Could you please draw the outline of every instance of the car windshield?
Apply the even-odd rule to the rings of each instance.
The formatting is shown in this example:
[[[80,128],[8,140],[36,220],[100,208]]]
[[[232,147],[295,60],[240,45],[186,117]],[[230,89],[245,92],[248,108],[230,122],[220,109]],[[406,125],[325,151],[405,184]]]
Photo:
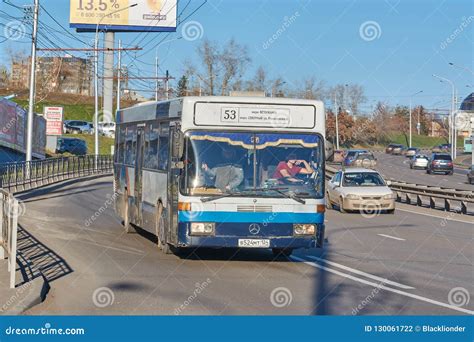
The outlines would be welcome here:
[[[322,166],[324,159],[322,138],[318,135],[281,133],[277,134],[246,133],[238,132],[229,133],[219,132],[200,132],[186,133],[186,146],[184,159],[185,167],[185,173],[181,183],[181,191],[188,195],[199,195],[204,196],[221,195],[276,197],[285,197],[296,196],[302,198],[323,198],[324,175],[322,173]]]
[[[379,174],[374,172],[352,172],[344,174],[343,182],[343,186],[346,187],[372,186],[384,186],[385,184],[383,180]]]
[[[428,157],[424,155],[418,155],[414,158],[417,159],[428,159]]]
[[[447,155],[435,155],[433,159],[438,160],[447,160],[451,161],[452,160],[451,156]]]

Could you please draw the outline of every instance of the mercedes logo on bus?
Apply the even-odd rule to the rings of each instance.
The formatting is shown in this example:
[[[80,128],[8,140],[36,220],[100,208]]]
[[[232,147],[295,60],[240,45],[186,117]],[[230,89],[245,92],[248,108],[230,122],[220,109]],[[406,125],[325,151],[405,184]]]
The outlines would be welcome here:
[[[260,226],[258,224],[254,223],[249,225],[249,232],[253,235],[255,235],[259,233],[260,231]]]

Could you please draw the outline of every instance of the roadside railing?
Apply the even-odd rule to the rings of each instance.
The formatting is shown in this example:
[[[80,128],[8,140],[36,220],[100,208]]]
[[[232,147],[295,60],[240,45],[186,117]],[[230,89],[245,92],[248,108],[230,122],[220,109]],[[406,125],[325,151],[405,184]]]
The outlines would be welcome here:
[[[464,214],[474,214],[474,191],[447,188],[409,183],[394,180],[390,180],[389,186],[395,193],[397,197],[397,202],[426,207],[433,209],[440,209],[446,211],[455,211]],[[326,177],[331,178],[339,169],[330,165],[326,165]],[[459,207],[455,208],[452,203],[459,203]]]
[[[106,174],[112,172],[113,168],[113,156],[109,155],[88,155],[84,156],[79,156],[52,158],[41,160],[36,160],[29,162],[16,162],[0,164],[0,259],[8,258],[8,270],[10,273],[10,287],[14,289],[15,285],[17,248],[18,217],[22,214],[21,207],[19,201],[14,197],[13,193],[34,189],[43,186],[70,179],[99,174]]]
[[[8,270],[10,274],[10,288],[14,288],[16,281],[16,263],[17,241],[17,233],[19,210],[19,204],[17,199],[10,193],[0,188],[0,208],[1,212],[0,227],[0,260],[8,259]]]
[[[11,192],[18,192],[28,190],[73,178],[76,178],[90,175],[111,172],[113,167],[113,157],[110,155],[87,155],[85,156],[78,156],[51,158],[26,162],[17,162],[7,163],[0,165],[0,188],[6,189]]]

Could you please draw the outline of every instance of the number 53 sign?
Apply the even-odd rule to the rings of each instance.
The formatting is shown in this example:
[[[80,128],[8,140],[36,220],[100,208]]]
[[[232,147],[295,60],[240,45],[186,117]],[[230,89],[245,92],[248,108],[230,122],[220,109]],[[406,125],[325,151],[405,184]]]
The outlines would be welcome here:
[[[148,32],[174,31],[176,30],[176,12],[177,0],[70,0],[70,27],[76,28],[78,32],[94,32],[100,21],[99,29],[118,32],[124,32],[133,31],[137,32],[144,31]],[[133,4],[138,4],[133,7],[128,7]]]

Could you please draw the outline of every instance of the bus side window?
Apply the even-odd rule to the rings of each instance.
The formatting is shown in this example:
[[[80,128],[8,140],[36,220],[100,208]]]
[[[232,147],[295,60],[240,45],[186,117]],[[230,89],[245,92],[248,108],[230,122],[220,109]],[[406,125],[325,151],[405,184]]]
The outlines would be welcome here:
[[[169,123],[167,122],[162,122],[160,126],[159,145],[159,150],[158,163],[159,161],[158,169],[161,170],[167,170],[168,168],[169,150],[169,141],[170,137],[169,136],[170,132],[169,127]]]
[[[158,144],[159,128],[159,124],[153,121],[148,127],[148,133],[146,138],[149,142],[145,151],[145,167],[152,169],[158,169]]]
[[[120,125],[118,137],[118,148],[116,152],[118,154],[117,161],[118,163],[122,164],[124,163],[125,149],[126,129],[127,128],[123,125]]]
[[[136,126],[134,125],[130,125],[127,127],[126,136],[126,156],[125,163],[129,165],[133,165],[135,161],[136,137]]]

